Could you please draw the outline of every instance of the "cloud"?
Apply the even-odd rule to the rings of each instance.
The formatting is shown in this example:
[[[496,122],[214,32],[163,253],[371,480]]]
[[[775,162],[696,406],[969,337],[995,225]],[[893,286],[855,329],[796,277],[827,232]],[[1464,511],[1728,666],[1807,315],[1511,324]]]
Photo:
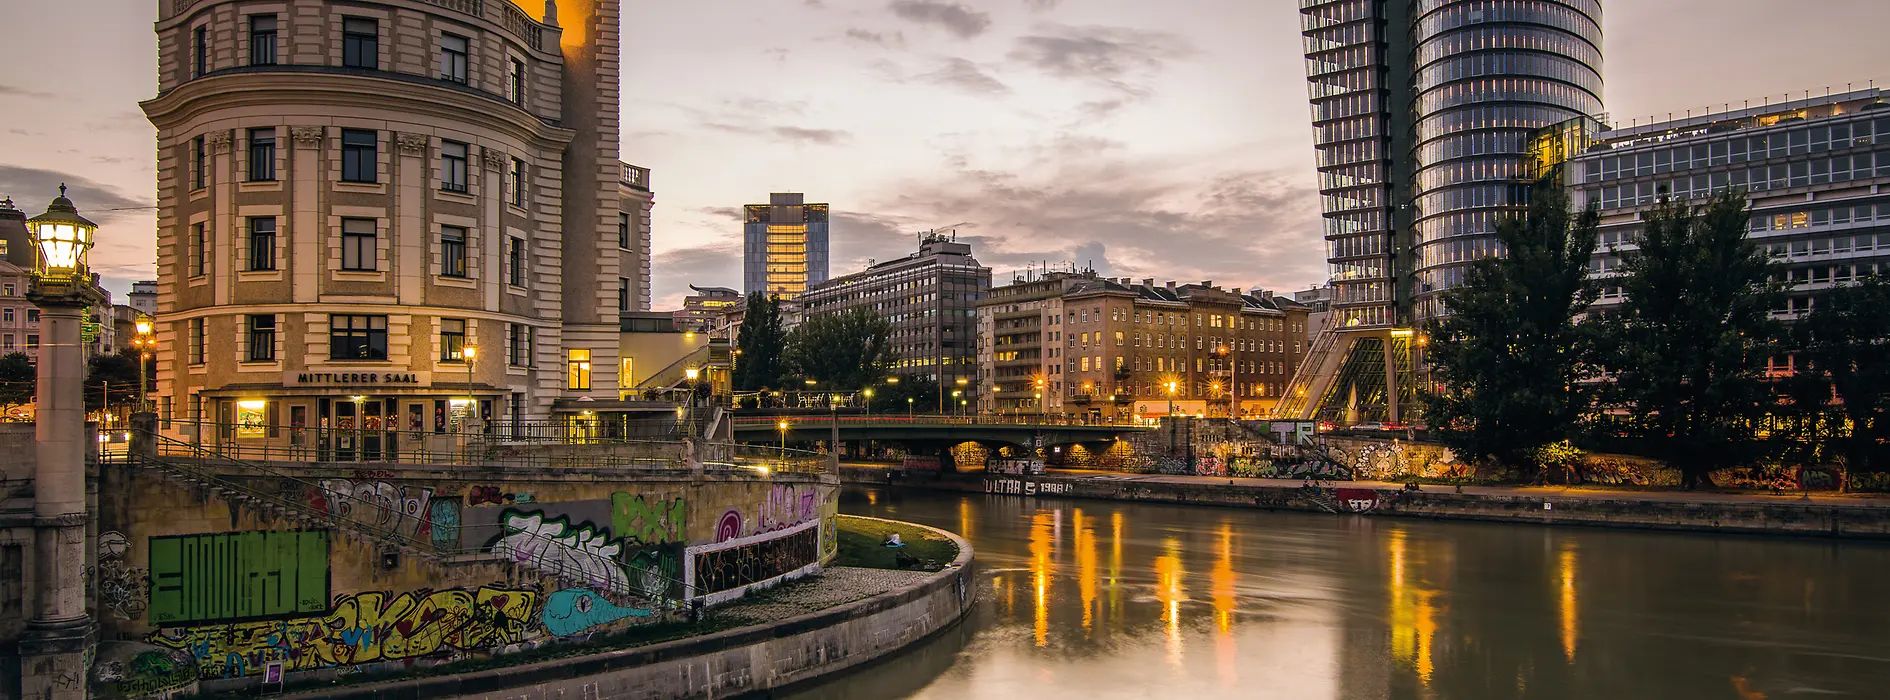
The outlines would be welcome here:
[[[683,296],[688,295],[688,285],[732,287],[739,290],[742,286],[742,249],[739,242],[723,241],[707,245],[671,250],[655,254],[652,261],[653,283],[658,293],[652,304],[653,310],[668,310],[680,308]]]
[[[1117,27],[1091,26],[1080,27],[1047,24],[1037,27],[1038,33],[1020,36],[1006,57],[1058,77],[1095,83],[1134,97],[1146,96],[1148,89],[1141,81],[1159,72],[1169,61],[1193,56],[1197,51],[1187,39],[1175,34]]]
[[[771,128],[772,133],[778,137],[797,142],[824,145],[831,145],[851,140],[851,133],[845,130],[825,129],[819,129],[785,126]]]
[[[1008,94],[1011,90],[1007,85],[982,70],[976,63],[964,58],[953,57],[946,59],[945,63],[935,70],[915,77],[930,83],[982,95],[995,95]]]
[[[664,103],[687,114],[704,128],[727,133],[760,136],[767,138],[820,145],[833,145],[850,141],[853,134],[845,130],[772,123],[771,117],[796,116],[805,112],[807,105],[806,101],[784,101],[748,98],[722,100],[712,108],[705,109],[683,104]]]
[[[872,261],[884,261],[902,257],[917,250],[917,240],[912,234],[918,228],[908,219],[892,215],[850,211],[831,211],[830,216],[830,251],[848,256],[829,259],[829,278],[861,271]]]
[[[73,200],[82,215],[101,225],[117,219],[140,216],[150,217],[149,208],[156,204],[151,198],[131,195],[115,187],[80,176],[48,170],[0,164],[0,195],[11,196],[21,210],[35,216],[57,195],[59,185],[63,183],[68,186],[68,197]]]
[[[888,4],[895,16],[915,23],[934,25],[952,33],[963,39],[969,39],[982,34],[989,29],[991,22],[989,14],[958,3],[941,2],[936,0],[894,0]]]
[[[56,95],[46,92],[28,89],[10,85],[0,84],[0,97],[11,97],[35,99],[54,99]]]
[[[891,48],[902,48],[907,44],[903,32],[877,32],[856,28],[850,28],[845,32],[845,36],[848,40],[860,43],[871,44]]]
[[[1053,9],[1060,5],[1063,0],[1024,0],[1024,4],[1032,11],[1043,11]]]

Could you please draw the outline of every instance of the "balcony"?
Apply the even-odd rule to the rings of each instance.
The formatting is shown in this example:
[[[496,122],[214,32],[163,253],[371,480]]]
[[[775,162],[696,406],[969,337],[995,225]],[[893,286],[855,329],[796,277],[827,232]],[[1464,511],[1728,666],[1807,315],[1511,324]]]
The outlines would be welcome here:
[[[625,163],[620,163],[620,183],[633,189],[645,192],[649,192],[650,169]]]

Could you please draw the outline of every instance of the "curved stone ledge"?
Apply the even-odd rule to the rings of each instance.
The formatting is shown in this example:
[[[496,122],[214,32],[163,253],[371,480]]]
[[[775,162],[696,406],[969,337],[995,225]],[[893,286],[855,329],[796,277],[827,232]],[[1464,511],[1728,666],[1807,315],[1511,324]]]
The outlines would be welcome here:
[[[617,698],[697,698],[735,696],[769,691],[812,681],[896,652],[961,621],[975,603],[973,552],[968,542],[951,532],[900,521],[888,521],[925,528],[953,540],[960,553],[948,567],[919,582],[852,603],[775,622],[630,649],[438,677],[308,691],[286,696],[298,700],[382,700],[450,698],[502,699],[524,697]]]

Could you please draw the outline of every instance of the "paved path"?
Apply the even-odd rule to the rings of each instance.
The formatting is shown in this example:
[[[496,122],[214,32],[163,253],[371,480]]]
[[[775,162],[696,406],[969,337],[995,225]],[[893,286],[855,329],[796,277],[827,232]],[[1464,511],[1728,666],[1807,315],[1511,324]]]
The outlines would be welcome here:
[[[879,569],[835,566],[825,568],[821,574],[785,584],[775,589],[752,594],[728,605],[715,609],[714,615],[746,624],[759,624],[780,621],[804,614],[821,611],[897,589],[933,575],[938,572]]]

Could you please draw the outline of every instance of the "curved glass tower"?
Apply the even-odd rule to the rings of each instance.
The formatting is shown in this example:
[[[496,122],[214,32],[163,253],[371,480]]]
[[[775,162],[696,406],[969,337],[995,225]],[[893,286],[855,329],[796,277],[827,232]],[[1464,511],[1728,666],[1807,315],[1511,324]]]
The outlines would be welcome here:
[[[1418,0],[1413,26],[1414,129],[1412,147],[1413,173],[1414,313],[1419,320],[1445,312],[1438,305],[1438,293],[1461,282],[1471,260],[1502,254],[1494,235],[1497,220],[1520,213],[1528,201],[1528,184],[1535,177],[1528,158],[1530,138],[1536,130],[1578,117],[1598,115],[1602,109],[1601,9],[1599,0]]]

